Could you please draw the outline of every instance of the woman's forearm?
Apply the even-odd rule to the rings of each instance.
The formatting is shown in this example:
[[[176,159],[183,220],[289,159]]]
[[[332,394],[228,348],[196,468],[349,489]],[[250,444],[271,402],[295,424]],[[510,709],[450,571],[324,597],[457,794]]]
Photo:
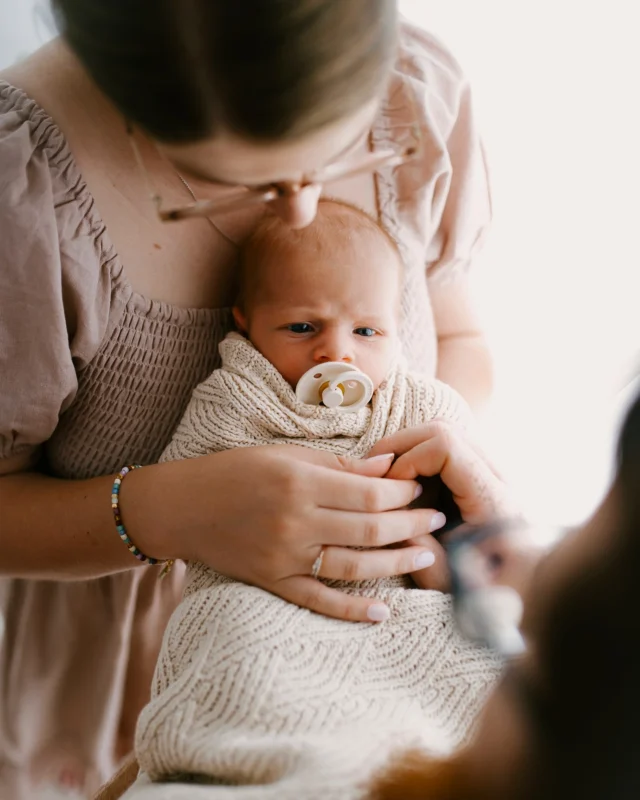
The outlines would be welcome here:
[[[455,388],[465,399],[474,411],[481,410],[487,403],[491,396],[493,385],[493,369],[491,356],[485,338],[480,334],[462,334],[441,338],[438,342],[438,359],[437,378]]]
[[[85,480],[62,480],[31,472],[25,472],[0,477],[0,574],[13,577],[62,580],[86,579],[129,569],[141,565],[120,540],[115,527],[110,501],[113,476]],[[131,473],[122,484],[123,507],[126,512],[128,492],[131,500],[136,490],[136,473]],[[153,543],[149,544],[145,539],[145,546],[153,548]],[[147,554],[156,557],[155,551]],[[142,543],[135,542],[142,549]]]

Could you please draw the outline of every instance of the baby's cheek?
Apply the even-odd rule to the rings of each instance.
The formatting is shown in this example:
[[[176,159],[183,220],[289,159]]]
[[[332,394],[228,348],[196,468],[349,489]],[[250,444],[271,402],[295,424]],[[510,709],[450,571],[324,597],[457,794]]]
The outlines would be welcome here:
[[[396,350],[392,342],[386,340],[371,348],[363,356],[362,363],[357,365],[361,370],[367,374],[374,384],[374,390],[378,389],[388,375],[393,365],[396,358]]]
[[[308,368],[309,364],[302,347],[298,347],[291,346],[291,341],[283,337],[278,341],[272,341],[267,348],[261,349],[262,354],[282,376],[294,389],[300,378]],[[300,345],[300,342],[295,342],[296,345]]]

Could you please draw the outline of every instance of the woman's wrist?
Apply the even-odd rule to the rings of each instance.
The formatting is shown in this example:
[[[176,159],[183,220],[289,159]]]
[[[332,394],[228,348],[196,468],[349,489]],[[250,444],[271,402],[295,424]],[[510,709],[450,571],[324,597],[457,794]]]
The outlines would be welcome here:
[[[34,473],[20,473],[0,478],[0,506],[2,510],[2,521],[13,534],[3,545],[0,561],[0,574],[18,578],[50,580],[88,579],[142,566],[128,551],[119,539],[112,512],[110,498],[113,482],[112,475],[82,480],[65,480]]]
[[[180,461],[162,464],[150,465],[130,472],[121,486],[120,503],[121,516],[128,535],[137,548],[148,557],[161,562],[186,557],[180,550],[175,518],[179,513],[177,507],[179,472]]]

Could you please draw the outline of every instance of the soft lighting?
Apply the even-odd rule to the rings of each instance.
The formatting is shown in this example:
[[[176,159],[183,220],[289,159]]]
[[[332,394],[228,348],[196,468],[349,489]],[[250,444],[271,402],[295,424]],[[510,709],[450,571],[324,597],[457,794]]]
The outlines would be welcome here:
[[[581,0],[521,0],[399,0],[406,17],[437,34],[456,54],[471,82],[491,168],[495,218],[493,232],[474,278],[495,358],[497,375],[495,404],[483,423],[490,447],[513,480],[530,515],[558,524],[574,524],[590,514],[607,487],[621,404],[618,397],[630,375],[640,347],[640,259],[637,233],[640,210],[640,117],[636,102],[640,55],[636,40],[636,4],[621,0],[585,3]]]

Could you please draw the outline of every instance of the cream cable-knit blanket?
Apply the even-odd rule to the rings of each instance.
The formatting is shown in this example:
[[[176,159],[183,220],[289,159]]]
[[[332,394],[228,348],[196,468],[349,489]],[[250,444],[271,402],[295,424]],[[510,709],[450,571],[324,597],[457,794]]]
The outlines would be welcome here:
[[[450,599],[437,592],[411,589],[404,578],[340,585],[348,592],[363,592],[385,599],[393,610],[390,620],[382,624],[352,623],[326,618],[293,605],[262,590],[227,579],[201,564],[190,564],[185,597],[169,622],[158,663],[150,702],[140,717],[135,746],[142,773],[126,797],[138,800],[214,800],[218,798],[260,798],[264,800],[361,798],[364,784],[398,746],[419,745],[437,754],[448,753],[463,741],[501,667],[495,656],[461,638],[452,619]],[[463,401],[447,386],[395,369],[375,394],[371,406],[355,413],[301,404],[279,373],[242,337],[233,333],[221,344],[222,366],[195,390],[187,411],[162,460],[173,460],[236,447],[288,442],[361,457],[384,435],[440,417],[455,419],[466,412]],[[174,777],[184,781],[189,774],[207,785],[151,782]]]

